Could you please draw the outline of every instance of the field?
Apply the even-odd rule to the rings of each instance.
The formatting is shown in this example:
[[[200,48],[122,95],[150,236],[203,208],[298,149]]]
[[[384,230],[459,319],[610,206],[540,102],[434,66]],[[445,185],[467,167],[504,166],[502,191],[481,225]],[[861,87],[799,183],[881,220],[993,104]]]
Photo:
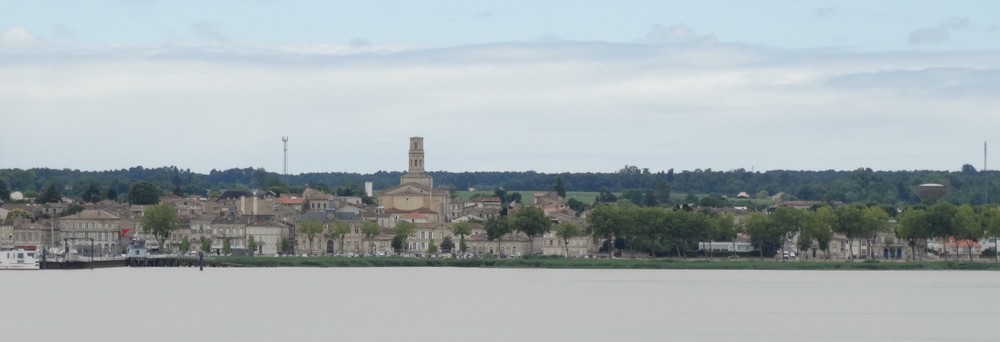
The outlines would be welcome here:
[[[598,192],[588,192],[568,191],[566,199],[575,198],[580,201],[587,204],[592,204],[598,195]],[[494,191],[490,190],[484,190],[482,191],[456,191],[456,195],[461,198],[466,200],[474,194],[479,193],[493,197]],[[515,192],[520,193],[522,200],[525,203],[531,204],[535,191],[510,191],[507,193],[513,193]]]
[[[733,197],[729,198],[731,205],[738,207],[744,206],[749,207],[761,207],[773,205],[774,202],[770,199],[739,199]],[[597,192],[568,191],[566,200],[574,198],[586,204],[593,204],[599,193]],[[491,196],[495,193],[491,190],[485,190],[481,191],[456,191],[456,195],[463,199],[468,199],[474,194],[479,193]],[[522,200],[526,203],[531,204],[531,200],[535,191],[509,191],[509,193],[517,192],[521,194]],[[670,200],[674,203],[681,203],[686,199],[687,194],[673,193]],[[699,198],[709,196],[706,194],[696,194]],[[620,196],[621,192],[617,192],[613,195]]]

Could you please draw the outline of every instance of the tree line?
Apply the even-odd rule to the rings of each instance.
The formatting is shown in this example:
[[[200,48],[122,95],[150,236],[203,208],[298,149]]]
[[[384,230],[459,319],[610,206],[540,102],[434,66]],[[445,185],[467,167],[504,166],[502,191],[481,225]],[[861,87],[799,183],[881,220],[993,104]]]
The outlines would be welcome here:
[[[966,248],[971,261],[973,246],[982,238],[1000,236],[1000,207],[989,206],[955,205],[948,202],[937,202],[929,206],[921,205],[910,206],[901,211],[892,206],[874,204],[837,206],[817,205],[807,209],[796,209],[786,206],[775,207],[771,212],[762,211],[754,212],[739,219],[724,211],[706,210],[698,211],[679,206],[671,207],[641,207],[627,201],[611,204],[598,204],[587,216],[589,233],[602,242],[601,250],[610,253],[614,250],[640,251],[652,257],[670,255],[681,257],[698,248],[698,243],[713,241],[720,242],[731,241],[735,250],[737,235],[747,236],[760,257],[783,254],[786,242],[793,243],[799,251],[819,250],[829,260],[834,234],[840,234],[846,238],[847,259],[862,257],[853,253],[856,248],[865,245],[868,259],[875,258],[877,247],[893,245],[892,237],[900,239],[911,249],[910,255],[916,258],[927,253],[928,241],[934,239],[942,243],[942,248],[932,251],[947,258],[953,252],[956,257],[960,254],[959,248]],[[879,241],[879,236],[888,237],[891,241]],[[710,248],[704,252],[711,256]]]
[[[892,204],[915,204],[921,202],[911,191],[910,186],[925,183],[947,184],[952,190],[944,200],[957,204],[972,204],[997,203],[989,193],[1000,193],[1000,171],[979,171],[967,163],[958,171],[875,171],[867,167],[849,171],[748,171],[744,169],[716,171],[710,169],[676,172],[672,169],[654,172],[646,168],[628,165],[614,172],[596,173],[590,172],[539,173],[534,171],[512,172],[431,172],[437,184],[459,190],[504,188],[509,191],[529,191],[549,189],[558,181],[564,191],[582,191],[621,195],[636,203],[664,203],[669,192],[733,197],[743,191],[755,197],[783,193],[790,199],[822,201],[869,202]],[[284,175],[253,167],[215,170],[202,174],[175,167],[146,168],[139,166],[127,169],[100,171],[38,168],[30,169],[0,169],[0,200],[7,200],[10,191],[21,191],[30,197],[38,197],[51,186],[62,195],[90,200],[110,195],[124,196],[132,185],[138,182],[147,182],[166,192],[207,196],[217,191],[258,189],[295,193],[306,187],[347,194],[362,194],[364,182],[372,181],[376,189],[385,189],[397,184],[401,172],[380,171],[370,174],[335,172]]]

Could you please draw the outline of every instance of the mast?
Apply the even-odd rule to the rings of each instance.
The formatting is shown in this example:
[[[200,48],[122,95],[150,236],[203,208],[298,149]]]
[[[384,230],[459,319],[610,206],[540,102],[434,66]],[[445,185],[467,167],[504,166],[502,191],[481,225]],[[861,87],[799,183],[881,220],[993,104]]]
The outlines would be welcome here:
[[[288,137],[283,135],[282,139],[284,146],[283,150],[284,154],[283,167],[283,175],[287,176],[287,166],[288,158],[287,160],[288,144]]]

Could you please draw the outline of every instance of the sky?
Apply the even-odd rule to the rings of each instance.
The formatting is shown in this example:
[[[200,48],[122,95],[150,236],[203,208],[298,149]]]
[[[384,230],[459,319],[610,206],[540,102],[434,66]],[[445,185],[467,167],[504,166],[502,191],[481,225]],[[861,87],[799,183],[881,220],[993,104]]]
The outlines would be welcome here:
[[[16,1],[0,0],[0,168],[46,168],[92,170],[171,166],[203,173],[215,169],[254,167],[283,172],[283,135],[288,137],[288,173],[405,171],[409,136],[424,136],[428,171],[613,172],[627,165],[659,170],[851,170],[862,167],[880,170],[959,170],[964,163],[983,169],[984,143],[1000,143],[1000,1],[372,1]]]

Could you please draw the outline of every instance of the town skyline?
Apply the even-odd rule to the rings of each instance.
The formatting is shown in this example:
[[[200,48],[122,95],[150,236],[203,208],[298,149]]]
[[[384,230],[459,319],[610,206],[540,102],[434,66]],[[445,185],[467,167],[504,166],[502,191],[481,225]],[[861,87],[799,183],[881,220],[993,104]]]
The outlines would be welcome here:
[[[613,172],[626,164],[656,170],[856,170],[956,170],[966,163],[982,168],[984,141],[994,140],[1000,106],[1000,4],[991,1],[769,2],[686,2],[632,1],[614,4],[578,3],[574,7],[526,2],[433,2],[397,5],[223,1],[210,4],[146,1],[73,3],[41,2],[0,4],[0,106],[4,113],[0,133],[0,167],[100,170],[174,165],[198,172],[250,166],[282,171],[282,136],[289,136],[289,174],[336,171],[364,173],[401,169],[399,148],[410,135],[427,137],[427,170],[462,171]]]

